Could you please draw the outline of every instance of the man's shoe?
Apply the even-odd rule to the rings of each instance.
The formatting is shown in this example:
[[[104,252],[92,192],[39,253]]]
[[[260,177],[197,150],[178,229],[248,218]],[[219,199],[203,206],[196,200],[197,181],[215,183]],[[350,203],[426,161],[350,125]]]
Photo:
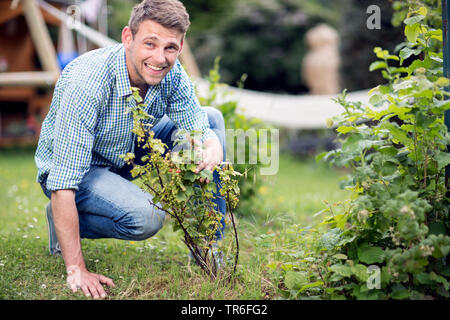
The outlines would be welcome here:
[[[48,230],[49,247],[49,251],[51,255],[60,256],[62,256],[62,252],[57,237],[54,225],[52,211],[51,202],[49,202],[46,207],[46,218]]]

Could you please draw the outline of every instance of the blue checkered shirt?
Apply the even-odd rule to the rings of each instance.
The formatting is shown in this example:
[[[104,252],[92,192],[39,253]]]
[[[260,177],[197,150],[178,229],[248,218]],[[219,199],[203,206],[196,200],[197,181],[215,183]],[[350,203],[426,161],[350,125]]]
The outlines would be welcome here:
[[[82,178],[92,165],[102,165],[120,168],[124,165],[124,160],[118,156],[132,151],[134,140],[131,130],[133,126],[131,113],[127,112],[128,108],[135,105],[134,99],[127,103],[127,99],[131,94],[130,83],[125,61],[125,51],[122,43],[108,47],[91,51],[79,57],[66,66],[56,84],[49,112],[44,120],[36,153],[35,160],[38,170],[37,180],[40,184],[47,176],[46,186],[48,190],[71,189],[77,190]],[[166,114],[175,124],[178,129],[199,130],[204,132],[202,139],[218,138],[210,128],[206,113],[200,106],[192,83],[178,60],[160,84],[149,87],[144,100],[148,113],[154,117],[148,121],[154,125]]]

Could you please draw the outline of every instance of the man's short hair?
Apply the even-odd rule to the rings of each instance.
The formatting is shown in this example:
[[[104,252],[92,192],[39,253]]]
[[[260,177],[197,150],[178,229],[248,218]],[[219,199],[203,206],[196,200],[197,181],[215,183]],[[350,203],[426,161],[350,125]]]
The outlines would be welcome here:
[[[138,30],[141,23],[146,20],[151,20],[160,24],[164,27],[170,29],[174,29],[184,34],[185,34],[190,24],[189,16],[184,5],[179,0],[144,0],[135,6],[132,11],[128,25],[134,38]]]

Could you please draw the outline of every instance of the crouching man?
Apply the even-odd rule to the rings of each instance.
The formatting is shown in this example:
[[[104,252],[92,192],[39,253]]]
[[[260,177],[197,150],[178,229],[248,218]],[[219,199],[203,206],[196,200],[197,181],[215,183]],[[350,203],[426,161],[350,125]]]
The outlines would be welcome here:
[[[122,44],[91,51],[79,57],[66,66],[56,84],[50,110],[43,124],[35,159],[38,170],[38,180],[46,196],[51,200],[47,206],[46,211],[49,233],[49,249],[51,254],[63,256],[68,274],[68,283],[74,293],[79,289],[87,296],[98,298],[107,296],[102,285],[114,286],[112,279],[88,271],[84,262],[80,238],[115,238],[127,240],[142,240],[153,236],[163,225],[165,214],[151,205],[152,196],[144,192],[131,182],[130,167],[126,166],[120,155],[135,151],[137,160],[143,151],[139,149],[131,131],[133,125],[132,115],[126,111],[133,106],[134,100],[127,102],[132,87],[138,88],[150,115],[155,135],[170,147],[174,145],[171,136],[176,129],[203,130],[202,142],[205,148],[202,162],[197,167],[198,172],[204,169],[212,170],[214,166],[225,159],[225,129],[222,115],[217,109],[200,107],[191,82],[178,60],[189,23],[189,16],[181,2],[177,0],[145,0],[133,8],[128,25],[122,30]],[[220,211],[225,214],[225,200],[217,195],[215,201]],[[219,181],[215,174],[215,183]]]

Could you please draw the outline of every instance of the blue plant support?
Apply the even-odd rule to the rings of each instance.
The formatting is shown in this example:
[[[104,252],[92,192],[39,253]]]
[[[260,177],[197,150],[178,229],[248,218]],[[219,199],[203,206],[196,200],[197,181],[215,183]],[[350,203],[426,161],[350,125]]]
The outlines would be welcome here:
[[[450,16],[450,9],[449,5],[448,0],[442,0],[442,16],[443,38],[443,44],[444,76],[450,79],[450,75],[449,60],[450,59],[449,52],[450,35],[448,31],[448,19]],[[446,182],[447,192],[447,197],[450,192],[449,189],[450,165],[448,164],[445,169]],[[444,119],[448,132],[450,129],[450,110],[446,110],[444,115]],[[447,152],[450,152],[450,146],[447,144]],[[450,93],[450,87],[446,87],[446,91]]]

